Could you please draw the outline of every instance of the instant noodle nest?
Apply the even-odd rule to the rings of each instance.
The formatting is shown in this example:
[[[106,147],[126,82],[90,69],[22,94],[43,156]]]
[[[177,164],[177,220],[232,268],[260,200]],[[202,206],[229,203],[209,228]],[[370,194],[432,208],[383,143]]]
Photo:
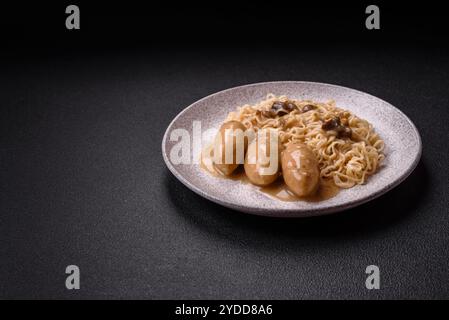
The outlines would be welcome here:
[[[375,173],[385,157],[382,152],[384,148],[384,142],[375,132],[371,124],[348,111],[338,108],[333,100],[324,103],[307,100],[295,100],[289,99],[285,96],[276,96],[268,93],[266,99],[255,105],[246,105],[239,107],[237,111],[228,113],[226,121],[236,120],[241,122],[246,128],[255,130],[272,128],[279,131],[280,141],[284,147],[291,142],[299,142],[308,146],[314,153],[318,160],[321,178],[332,179],[339,188],[349,188],[357,184],[363,184],[369,176]]]

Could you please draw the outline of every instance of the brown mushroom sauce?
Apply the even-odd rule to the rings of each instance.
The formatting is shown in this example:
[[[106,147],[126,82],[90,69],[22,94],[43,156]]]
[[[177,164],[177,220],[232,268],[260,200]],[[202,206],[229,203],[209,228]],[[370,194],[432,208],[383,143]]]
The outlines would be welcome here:
[[[317,108],[317,107],[311,104],[307,104],[300,109],[293,101],[286,100],[288,101],[281,102],[283,101],[276,101],[274,102],[269,110],[261,111],[261,115],[267,118],[274,118],[277,116],[283,117],[282,116],[286,115],[295,110],[297,110],[301,113],[304,113]]]
[[[325,120],[322,125],[322,129],[328,131],[335,131],[338,138],[351,138],[352,136],[352,130],[346,125],[344,124],[348,124],[347,120],[344,118],[346,121],[343,122],[339,116],[329,119]]]
[[[259,111],[257,112],[266,118],[274,118],[278,116],[281,117],[287,115],[291,112],[295,110],[299,111],[300,113],[304,113],[318,108],[312,104],[306,104],[300,108],[292,101],[287,100],[283,102],[281,101],[275,101],[269,110]],[[347,112],[343,112],[336,117],[324,120],[323,119],[322,129],[328,131],[334,131],[338,138],[352,138],[352,131],[349,127],[348,114],[345,113]]]

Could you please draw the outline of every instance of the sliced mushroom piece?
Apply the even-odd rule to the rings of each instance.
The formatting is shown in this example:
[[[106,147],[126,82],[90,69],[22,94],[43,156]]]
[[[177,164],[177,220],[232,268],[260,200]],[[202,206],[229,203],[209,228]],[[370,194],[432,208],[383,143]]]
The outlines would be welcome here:
[[[341,121],[339,117],[335,117],[325,121],[322,125],[322,129],[328,131],[335,131],[338,138],[351,138],[352,134],[352,131],[350,127],[341,124]]]
[[[272,114],[280,116],[283,116],[288,114],[294,110],[297,110],[298,108],[294,102],[290,101],[280,102],[282,101],[277,101],[273,103],[270,110]]]
[[[298,108],[294,102],[290,101],[286,101],[283,106],[286,111],[290,112],[294,110],[297,110]]]
[[[308,105],[303,106],[301,112],[304,113],[305,113],[312,110],[317,109],[317,107],[316,106],[311,104],[306,104]]]
[[[340,118],[338,117],[333,117],[333,118],[326,120],[322,125],[322,129],[327,130],[325,131],[332,130],[336,130],[340,125]]]

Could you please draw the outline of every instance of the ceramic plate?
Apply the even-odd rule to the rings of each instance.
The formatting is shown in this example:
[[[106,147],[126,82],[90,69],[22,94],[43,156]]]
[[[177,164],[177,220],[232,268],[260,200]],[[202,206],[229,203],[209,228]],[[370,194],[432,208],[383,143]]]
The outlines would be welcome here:
[[[210,95],[192,104],[180,112],[167,128],[162,143],[162,152],[166,165],[178,180],[198,194],[210,200],[227,207],[248,213],[276,217],[302,217],[326,214],[344,210],[372,200],[390,190],[407,178],[417,165],[421,154],[421,139],[416,127],[406,115],[390,104],[374,96],[349,88],[321,83],[290,81],[286,82],[272,82],[252,84],[233,88]],[[234,180],[215,177],[206,172],[197,163],[185,164],[174,164],[170,156],[171,149],[179,142],[170,140],[174,129],[183,129],[193,138],[193,121],[201,121],[202,132],[211,128],[218,129],[229,112],[244,104],[253,104],[265,98],[268,93],[287,96],[293,99],[307,99],[324,102],[334,98],[338,107],[349,110],[358,116],[369,121],[384,141],[386,158],[381,169],[374,175],[369,178],[367,183],[342,190],[334,197],[320,202],[308,202],[304,201],[288,202],[281,201],[259,191],[256,187]],[[203,145],[213,139],[214,133],[204,136]],[[200,151],[194,149],[190,158],[200,157]]]

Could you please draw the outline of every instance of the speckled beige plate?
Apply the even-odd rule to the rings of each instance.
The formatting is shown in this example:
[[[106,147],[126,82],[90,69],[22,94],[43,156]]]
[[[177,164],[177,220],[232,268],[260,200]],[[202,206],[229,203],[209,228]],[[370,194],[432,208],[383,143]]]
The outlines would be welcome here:
[[[417,129],[407,116],[390,104],[373,96],[353,89],[321,83],[289,81],[287,82],[272,82],[252,84],[233,88],[210,95],[192,104],[180,112],[167,128],[162,143],[162,151],[167,167],[184,185],[203,197],[227,207],[252,214],[280,217],[302,217],[320,215],[344,210],[372,200],[390,190],[407,178],[417,165],[421,154],[421,140]],[[178,142],[169,140],[171,131],[178,128],[187,129],[192,135],[192,121],[200,119],[203,131],[209,128],[219,128],[228,112],[235,110],[237,106],[255,103],[265,98],[268,93],[287,96],[294,99],[308,99],[319,101],[334,99],[339,107],[346,109],[369,121],[385,142],[386,159],[381,170],[371,177],[366,184],[340,191],[335,197],[319,202],[284,202],[273,198],[249,184],[243,184],[238,181],[213,177],[200,168],[199,164],[175,165],[169,160],[170,149]],[[212,140],[212,134],[204,140]]]

